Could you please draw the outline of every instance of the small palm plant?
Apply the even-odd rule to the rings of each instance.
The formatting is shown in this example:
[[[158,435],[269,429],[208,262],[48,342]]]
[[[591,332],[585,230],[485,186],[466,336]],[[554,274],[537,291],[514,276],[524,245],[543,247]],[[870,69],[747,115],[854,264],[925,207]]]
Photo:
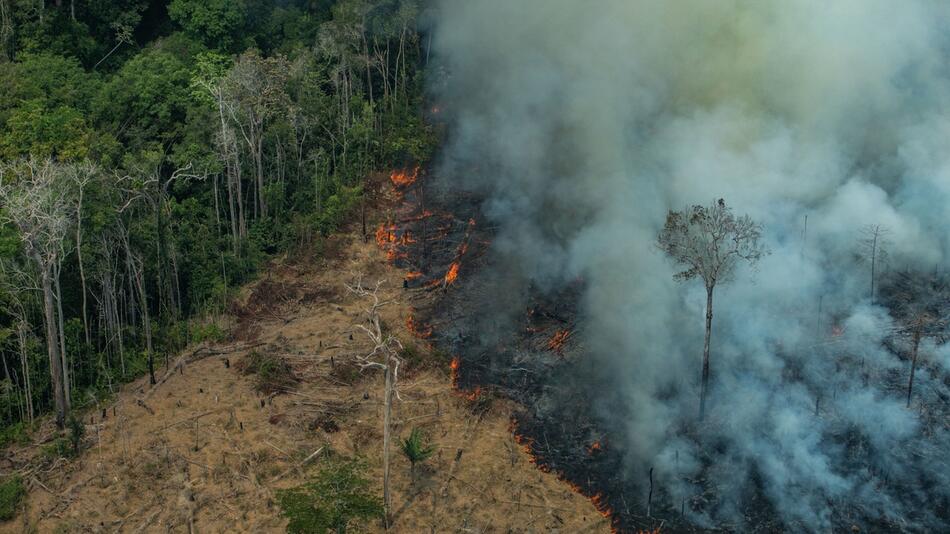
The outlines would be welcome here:
[[[430,444],[426,443],[425,436],[419,428],[413,428],[408,438],[404,439],[400,446],[401,450],[404,455],[410,462],[410,473],[412,480],[415,480],[415,469],[416,465],[425,461],[435,452],[435,447]]]

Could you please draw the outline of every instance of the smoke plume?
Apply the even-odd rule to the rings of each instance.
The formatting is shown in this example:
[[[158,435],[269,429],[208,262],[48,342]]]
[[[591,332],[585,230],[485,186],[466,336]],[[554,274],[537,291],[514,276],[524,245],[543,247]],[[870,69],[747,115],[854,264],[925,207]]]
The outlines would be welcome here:
[[[928,402],[947,405],[950,348],[931,338],[922,345],[915,404],[906,409],[903,395],[909,363],[897,356],[907,342],[893,313],[870,294],[869,265],[858,261],[862,227],[886,227],[887,270],[941,271],[950,257],[950,62],[950,4],[928,0],[733,0],[601,0],[445,0],[438,5],[433,41],[434,87],[452,126],[438,172],[454,188],[484,194],[483,214],[498,228],[493,244],[500,287],[492,321],[524,311],[519,297],[530,287],[549,292],[582,278],[582,351],[599,369],[609,400],[593,398],[591,410],[604,419],[617,418],[609,404],[623,403],[622,447],[630,474],[654,467],[670,508],[714,486],[716,501],[690,517],[696,525],[743,525],[743,494],[761,492],[788,528],[826,531],[850,519],[903,523],[909,531],[947,528],[950,440],[945,419],[935,424],[923,415]],[[717,290],[713,336],[711,414],[704,425],[696,426],[705,298],[701,283],[675,283],[673,266],[653,246],[668,210],[720,199],[763,224],[770,256]]]

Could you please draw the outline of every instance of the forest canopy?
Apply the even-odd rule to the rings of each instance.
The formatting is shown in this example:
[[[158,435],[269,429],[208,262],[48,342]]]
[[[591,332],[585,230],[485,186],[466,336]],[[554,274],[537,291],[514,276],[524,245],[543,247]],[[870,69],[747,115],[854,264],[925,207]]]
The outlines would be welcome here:
[[[0,426],[6,430],[30,425],[45,412],[54,412],[61,428],[71,410],[112,393],[119,384],[146,373],[151,375],[186,343],[220,335],[210,318],[222,312],[234,287],[250,279],[269,256],[282,253],[315,253],[314,240],[337,231],[363,200],[363,183],[369,172],[426,160],[434,139],[420,114],[427,43],[417,21],[424,8],[420,0],[108,0],[0,0],[0,155]]]

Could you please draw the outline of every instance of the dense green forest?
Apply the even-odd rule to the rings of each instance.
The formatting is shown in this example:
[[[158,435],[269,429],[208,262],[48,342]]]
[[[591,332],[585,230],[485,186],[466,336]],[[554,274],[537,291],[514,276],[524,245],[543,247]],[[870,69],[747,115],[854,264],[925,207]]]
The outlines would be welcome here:
[[[185,344],[222,335],[207,318],[223,310],[234,287],[251,279],[270,255],[319,249],[314,241],[335,231],[363,203],[363,181],[370,172],[425,160],[434,140],[421,115],[428,38],[418,24],[425,7],[419,0],[0,0],[0,307],[0,422],[7,440],[24,431],[46,413],[54,413],[61,429],[72,411],[109,395],[119,385],[145,373],[155,374]]]

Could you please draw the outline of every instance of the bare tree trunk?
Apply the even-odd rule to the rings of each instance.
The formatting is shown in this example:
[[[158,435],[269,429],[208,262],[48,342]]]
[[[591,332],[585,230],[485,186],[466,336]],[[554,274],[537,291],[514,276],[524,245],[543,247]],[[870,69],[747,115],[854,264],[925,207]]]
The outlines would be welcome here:
[[[108,346],[113,347],[113,351],[117,348],[120,364],[120,368],[123,378],[126,373],[124,357],[124,346],[121,328],[119,310],[115,289],[114,272],[101,273],[102,299],[103,316],[108,334]],[[113,340],[115,340],[117,347],[113,346]],[[108,263],[112,263],[110,258]]]
[[[172,280],[174,287],[173,295],[174,297],[174,304],[176,313],[175,317],[177,318],[182,316],[182,303],[180,279],[180,274],[177,263],[177,252],[173,249],[170,255],[170,262],[172,270]]]
[[[711,330],[713,314],[712,308],[713,304],[713,294],[714,286],[708,286],[707,291],[706,318],[703,360],[701,384],[701,389],[700,410],[699,417],[700,421],[704,420],[706,408],[706,403],[708,390],[709,372],[710,348]]]
[[[384,421],[383,462],[384,523],[385,527],[388,531],[390,524],[392,509],[392,502],[390,490],[390,450],[392,423],[392,412],[394,381],[394,363],[393,359],[390,355],[387,359],[387,366],[385,372],[384,404],[385,402]]]
[[[22,403],[20,397],[19,388],[15,388],[11,387],[6,394],[7,395],[8,419],[12,421],[13,418],[12,409],[14,403],[11,399],[11,393],[14,393],[16,397],[16,402],[21,422],[24,418]],[[11,373],[8,366],[6,358],[3,354],[0,354],[0,359],[3,363],[4,375],[11,385],[18,383],[15,378]]]
[[[876,261],[877,244],[878,236],[877,230],[875,231],[872,244],[871,265],[870,295],[870,300],[872,305],[874,304],[875,294]]]
[[[59,353],[58,343],[57,322],[54,299],[52,266],[45,265],[37,256],[37,261],[41,271],[41,279],[44,302],[44,317],[46,329],[47,344],[55,409],[55,419],[58,429],[64,429],[68,410],[63,381],[62,359]]]
[[[912,398],[912,393],[918,357],[919,347],[922,334],[922,325],[918,324],[914,331],[911,367],[908,387],[906,404],[908,408],[910,407]]]
[[[83,187],[79,187],[79,194],[77,216],[76,241],[76,250],[81,284],[82,298],[82,316],[85,341],[87,345],[91,345],[91,341],[88,317],[87,292],[87,283],[82,256],[82,225],[81,227],[82,215]]]
[[[67,409],[69,409],[71,402],[71,396],[69,376],[69,368],[65,346],[65,336],[62,306],[62,295],[60,281],[60,267],[57,266],[54,271],[54,281],[55,297],[59,333],[60,356],[62,363],[63,386]]]
[[[368,95],[371,109],[372,109],[375,116],[375,109],[373,89],[371,65],[370,57],[365,30],[365,19],[361,26],[361,34],[363,49],[364,59],[366,63],[366,71]],[[374,120],[374,130],[375,128],[375,118]]]
[[[231,167],[230,157],[229,155],[226,167],[227,174],[226,179],[230,225],[232,237],[232,245],[233,251],[236,255],[239,250],[239,246],[240,238],[236,208],[236,195],[234,189],[234,184],[233,171]]]
[[[18,323],[17,330],[19,350],[21,361],[21,366],[23,377],[23,383],[26,399],[26,410],[29,421],[32,425],[34,418],[34,413],[31,383],[29,369],[27,345],[27,340],[26,336],[28,327],[25,321],[21,319]]]
[[[267,214],[267,207],[265,197],[263,162],[263,132],[259,130],[254,146],[254,152],[255,166],[257,185],[257,189],[259,204],[259,213],[261,218],[265,218]]]
[[[143,328],[146,340],[146,345],[150,384],[156,384],[154,369],[154,358],[152,342],[152,336],[148,303],[144,280],[144,264],[135,256],[131,250],[127,234],[123,234],[123,242],[125,247],[129,269],[132,271],[130,275],[134,284],[134,289],[137,290],[141,307]]]
[[[315,186],[315,211],[319,214],[322,210],[322,201],[321,194],[322,188],[322,175],[319,169],[319,160],[317,156],[314,160],[315,178],[314,176]]]
[[[244,221],[241,194],[240,159],[237,150],[237,144],[233,137],[233,132],[228,126],[224,111],[225,106],[221,90],[219,87],[214,94],[218,104],[220,127],[220,133],[221,157],[225,164],[226,174],[229,211],[233,241],[233,252],[238,255],[240,240],[244,235]]]
[[[143,327],[146,339],[146,347],[147,353],[150,384],[156,384],[154,369],[154,356],[152,342],[152,336],[147,298],[144,285],[143,274],[144,267],[140,264],[137,269],[137,273],[135,273],[135,280],[139,294],[139,298],[141,303]]]
[[[242,178],[240,157],[237,146],[236,140],[233,147],[233,153],[235,176],[235,182],[236,200],[238,216],[238,225],[239,237],[243,240],[246,236],[247,227],[246,222],[246,216],[244,211],[243,190],[243,182]]]
[[[216,228],[219,232],[221,223],[220,218],[219,193],[219,174],[215,173],[213,176],[213,196],[215,216]]]

